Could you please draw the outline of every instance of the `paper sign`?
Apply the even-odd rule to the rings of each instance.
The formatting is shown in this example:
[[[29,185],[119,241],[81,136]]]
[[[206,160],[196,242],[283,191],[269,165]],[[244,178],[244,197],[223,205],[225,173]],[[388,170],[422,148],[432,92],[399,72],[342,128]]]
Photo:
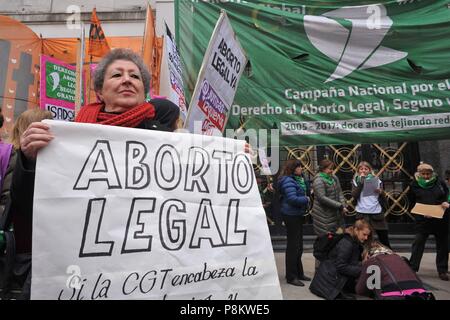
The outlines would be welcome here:
[[[169,74],[170,82],[169,100],[175,103],[180,109],[180,115],[183,121],[186,119],[187,113],[187,109],[185,97],[183,89],[184,87],[182,77],[182,66],[178,50],[175,42],[169,29],[166,24],[166,31],[164,41],[165,45],[165,49],[167,52],[166,56],[168,60],[167,62]]]
[[[259,160],[260,158],[261,167],[260,171],[262,175],[272,175],[271,171],[265,150],[263,148],[259,148],[258,150]]]
[[[212,35],[202,63],[192,97],[185,126],[190,132],[208,135],[221,135],[225,128],[229,113],[237,88],[239,81],[247,62],[246,53],[242,48],[233,30],[226,13],[222,11]]]
[[[429,216],[436,218],[442,219],[443,215],[444,215],[445,209],[440,205],[430,205],[419,203],[417,203],[411,211],[411,213],[412,213],[420,215]]]
[[[374,196],[378,196],[378,194],[375,190],[379,188],[380,186],[380,181],[378,177],[373,177],[369,179],[368,180],[367,177],[364,179],[364,183],[362,192],[361,196],[363,197]]]
[[[256,299],[282,299],[270,236],[249,154],[244,153],[244,141],[182,133],[172,133],[89,124],[54,121],[46,121],[55,137],[49,145],[40,151],[37,159],[33,221],[32,299],[39,299]]]

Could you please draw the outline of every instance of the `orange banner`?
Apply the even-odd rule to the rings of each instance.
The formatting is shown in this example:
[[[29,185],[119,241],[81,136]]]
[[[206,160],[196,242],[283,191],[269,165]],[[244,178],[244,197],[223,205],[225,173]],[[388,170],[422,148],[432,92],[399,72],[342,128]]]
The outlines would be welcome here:
[[[32,107],[38,107],[39,103],[38,91],[39,81],[39,57],[42,50],[42,43],[40,38],[29,28],[25,25],[15,20],[5,16],[0,16],[0,106],[6,122],[2,128],[2,136],[5,137],[12,129],[14,121],[22,112]]]
[[[156,37],[156,41],[155,50],[154,60],[152,68],[152,80],[151,84],[152,92],[155,95],[159,95],[160,87],[160,76],[161,70],[162,54],[164,38],[162,37]]]
[[[150,71],[152,71],[154,55],[155,45],[155,30],[153,13],[151,7],[147,4],[147,10],[144,35],[142,50],[142,57],[147,66]]]
[[[15,119],[25,110],[39,106],[39,89],[40,55],[44,54],[75,66],[78,39],[72,38],[58,38],[44,39],[40,38],[26,25],[7,16],[0,16],[0,105],[5,121],[0,133],[0,137],[7,138],[12,130]],[[152,71],[152,90],[156,95],[159,91],[159,80],[162,46],[162,38],[155,37],[152,63],[149,67]],[[109,37],[108,41],[112,48],[129,48],[139,54],[143,52],[143,37]],[[93,82],[90,78],[89,57],[89,46],[85,50],[86,58],[84,69],[87,75],[86,82],[88,86],[87,102],[96,102],[96,96],[93,90]],[[96,64],[102,57],[93,57],[92,62]]]

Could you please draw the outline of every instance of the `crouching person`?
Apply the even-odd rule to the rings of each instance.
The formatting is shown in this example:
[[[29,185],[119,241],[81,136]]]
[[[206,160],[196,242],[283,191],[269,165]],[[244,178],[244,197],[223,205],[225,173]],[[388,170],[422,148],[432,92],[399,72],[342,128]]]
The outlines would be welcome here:
[[[368,222],[364,220],[357,220],[354,225],[346,229],[344,235],[329,252],[327,258],[321,262],[315,274],[310,286],[310,291],[315,294],[328,300],[343,299],[356,299],[353,295],[347,293],[354,293],[356,282],[361,273],[362,267],[362,263],[363,243],[367,241],[372,233],[371,228]]]
[[[409,299],[434,300],[433,294],[425,289],[422,282],[409,265],[406,260],[385,246],[378,242],[374,241],[369,247],[368,251],[364,256],[361,274],[356,286],[355,290],[358,295],[365,296],[378,300],[398,300]]]

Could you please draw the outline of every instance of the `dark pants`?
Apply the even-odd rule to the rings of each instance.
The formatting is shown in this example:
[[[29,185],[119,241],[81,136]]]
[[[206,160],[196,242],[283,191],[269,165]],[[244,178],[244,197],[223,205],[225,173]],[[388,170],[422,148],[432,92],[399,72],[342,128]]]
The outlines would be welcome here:
[[[423,219],[416,221],[416,235],[415,240],[412,246],[412,252],[410,262],[412,269],[417,272],[420,268],[420,264],[423,254],[425,248],[425,244],[430,234],[434,235],[436,243],[436,265],[438,273],[444,273],[448,272],[448,263],[449,255],[448,240],[449,232],[448,228],[449,218],[447,213],[443,219],[429,218],[431,219]]]
[[[287,235],[287,244],[285,258],[286,275],[286,279],[289,281],[300,278],[304,276],[304,272],[302,263],[301,259],[303,251],[303,228],[304,218],[301,216],[293,216],[283,215],[283,219],[285,223],[286,227]]]

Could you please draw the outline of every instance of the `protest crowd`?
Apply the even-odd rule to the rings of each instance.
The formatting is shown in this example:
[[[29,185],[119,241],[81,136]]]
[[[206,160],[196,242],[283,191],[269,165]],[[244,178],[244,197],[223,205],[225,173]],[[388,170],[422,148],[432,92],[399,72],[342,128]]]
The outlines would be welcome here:
[[[355,293],[355,288],[367,295],[375,293],[367,291],[361,279],[368,275],[362,271],[368,260],[388,254],[396,259],[384,261],[383,265],[399,269],[400,274],[409,273],[412,280],[399,278],[397,284],[412,294],[422,294],[427,293],[414,273],[419,270],[426,240],[431,233],[436,237],[437,256],[436,261],[438,275],[441,280],[448,281],[448,229],[450,172],[447,172],[446,181],[437,176],[429,164],[423,163],[419,165],[409,195],[412,204],[419,203],[442,206],[446,211],[442,219],[425,216],[416,216],[416,237],[412,246],[412,253],[410,261],[403,260],[390,249],[387,226],[383,213],[384,193],[382,181],[378,178],[369,163],[361,162],[354,177],[352,194],[356,202],[356,222],[351,226],[345,225],[344,214],[348,210],[338,177],[332,174],[334,163],[324,158],[320,163],[320,170],[311,182],[305,179],[300,160],[288,160],[278,178],[278,184],[272,187],[278,190],[280,201],[280,209],[287,233],[286,262],[286,279],[289,284],[303,287],[305,281],[311,281],[311,291],[327,299],[351,299],[349,292]],[[52,118],[51,113],[40,109],[32,109],[25,112],[17,119],[12,138],[12,144],[2,143],[2,148],[11,148],[1,153],[7,155],[6,161],[8,165],[3,169],[2,209],[3,243],[9,245],[12,233],[15,240],[15,257],[10,257],[12,265],[6,265],[1,276],[3,280],[20,292],[19,298],[29,299],[31,279],[31,241],[35,164],[38,151],[52,142],[53,136],[48,125],[39,121]],[[145,102],[150,75],[138,56],[129,50],[117,49],[107,55],[98,66],[95,81],[95,87],[102,102],[83,107],[74,121],[152,130],[175,131],[179,112],[178,107],[168,100],[158,99]],[[319,253],[320,241],[326,242],[322,249],[327,251],[317,261],[313,279],[306,277],[302,264],[303,242],[302,227],[309,202],[313,202],[311,211]],[[332,247],[327,247],[330,237],[339,237]],[[374,241],[375,233],[380,241]],[[394,296],[385,292],[384,296]]]

